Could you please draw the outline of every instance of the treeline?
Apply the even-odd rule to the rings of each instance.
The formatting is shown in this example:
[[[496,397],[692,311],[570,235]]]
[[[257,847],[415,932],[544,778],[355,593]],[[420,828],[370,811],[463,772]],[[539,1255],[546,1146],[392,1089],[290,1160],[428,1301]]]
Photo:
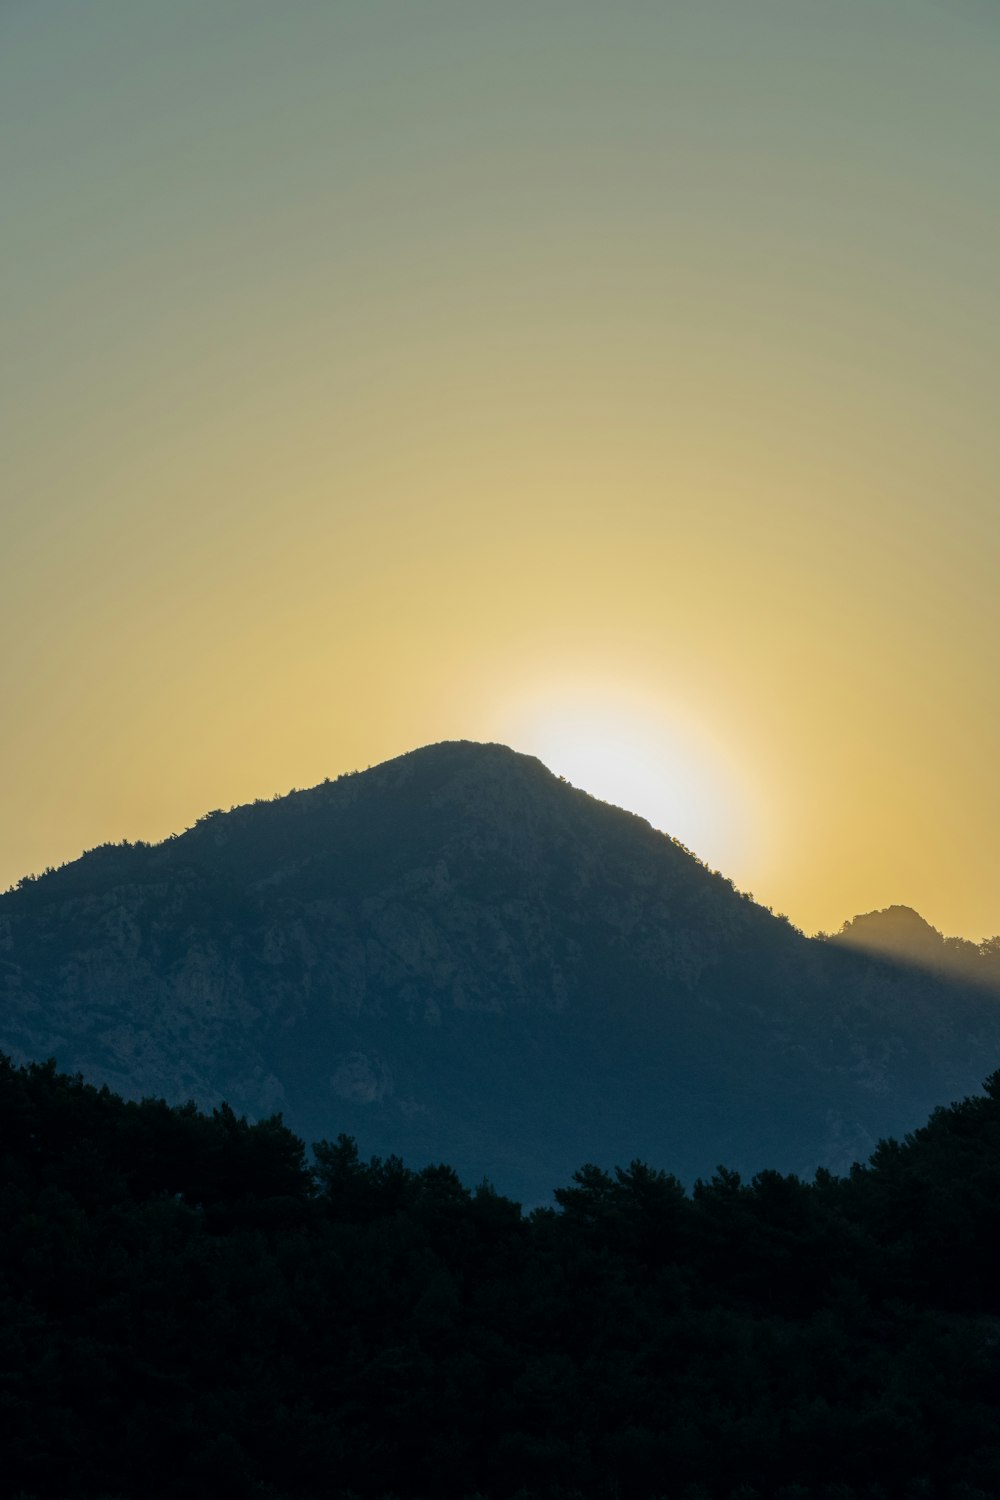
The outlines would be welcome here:
[[[987,1081],[986,1095],[934,1113],[927,1126],[839,1180],[821,1172],[812,1184],[765,1171],[746,1184],[725,1170],[687,1194],[677,1179],[637,1162],[613,1173],[586,1166],[556,1195],[557,1207],[527,1213],[484,1185],[470,1192],[445,1165],[413,1172],[397,1159],[363,1161],[349,1138],[317,1145],[313,1162],[278,1117],[252,1126],[224,1106],[210,1115],[157,1102],[129,1103],[43,1065],[19,1068],[0,1060],[0,1461],[4,1494],[64,1500],[80,1497],[324,1497],[559,1500],[756,1500],[973,1500],[1000,1494],[1000,1074]]]

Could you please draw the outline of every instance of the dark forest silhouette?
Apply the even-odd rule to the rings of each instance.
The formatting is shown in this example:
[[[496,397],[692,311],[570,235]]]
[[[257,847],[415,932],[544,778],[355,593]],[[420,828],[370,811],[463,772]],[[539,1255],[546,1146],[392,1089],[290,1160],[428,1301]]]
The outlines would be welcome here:
[[[807,1182],[766,1170],[747,1182],[723,1168],[688,1194],[675,1177],[638,1162],[612,1173],[586,1166],[556,1196],[558,1207],[527,1213],[485,1184],[470,1191],[447,1165],[412,1171],[396,1158],[362,1161],[351,1138],[318,1144],[311,1167],[302,1143],[276,1117],[251,1125],[231,1111],[128,1102],[42,1064],[20,1068],[0,1061],[0,1140],[3,1236],[0,1240],[0,1438],[5,1494],[62,1497],[435,1497],[762,1500],[975,1500],[1000,1493],[1000,1074],[987,1081],[986,1094],[938,1111],[910,1138],[881,1143],[868,1166]]]

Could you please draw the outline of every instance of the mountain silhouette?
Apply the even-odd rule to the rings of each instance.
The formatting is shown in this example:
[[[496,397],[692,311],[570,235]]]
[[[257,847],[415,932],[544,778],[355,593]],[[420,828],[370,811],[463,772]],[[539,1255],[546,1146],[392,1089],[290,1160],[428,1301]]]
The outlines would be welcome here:
[[[353,1133],[363,1152],[400,1153],[411,1163],[445,1159],[471,1181],[484,1177],[528,1202],[541,1201],[585,1161],[655,1160],[688,1180],[723,1163],[742,1170],[844,1168],[884,1136],[914,1128],[933,1106],[971,1092],[1000,1062],[1000,1006],[994,989],[893,946],[807,939],[643,820],[579,792],[532,758],[502,746],[449,741],[279,799],[207,814],[193,828],[158,845],[105,845],[0,897],[1,1049],[19,1061],[47,1058],[129,1095],[230,1104],[256,1118],[278,1110],[307,1139]]]
[[[860,915],[847,922],[836,936],[835,941],[871,954],[884,956],[928,970],[1000,990],[1000,939],[992,937],[979,945],[964,939],[945,936],[912,908],[902,905],[894,905],[884,909]]]

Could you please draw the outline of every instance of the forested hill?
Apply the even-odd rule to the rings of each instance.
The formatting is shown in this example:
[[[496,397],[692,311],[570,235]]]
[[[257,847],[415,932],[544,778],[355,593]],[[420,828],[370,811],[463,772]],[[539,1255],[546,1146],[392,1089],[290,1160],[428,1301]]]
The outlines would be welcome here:
[[[837,942],[811,942],[647,823],[571,788],[535,760],[497,745],[441,743],[314,789],[204,817],[194,828],[157,846],[107,846],[0,897],[0,1046],[20,1061],[48,1058],[135,1098],[148,1093],[210,1107],[224,1098],[256,1117],[278,1109],[307,1137],[352,1132],[367,1152],[401,1152],[415,1162],[446,1158],[473,1181],[485,1175],[525,1200],[540,1202],[583,1160],[665,1159],[688,1182],[724,1160],[743,1170],[845,1168],[881,1137],[914,1127],[934,1105],[970,1093],[1000,1062],[1000,1010],[995,993],[964,978]]]
[[[933,972],[1000,991],[1000,937],[992,937],[980,943],[944,935],[910,907],[895,905],[876,911],[859,915],[845,923],[833,941],[865,952],[916,966],[926,972]]]
[[[47,1500],[217,1500],[472,1500],[601,1500],[990,1500],[1000,1494],[1000,1078],[989,1080],[986,1095],[939,1111],[908,1140],[880,1144],[869,1167],[808,1183],[767,1170],[748,1183],[723,1170],[688,1194],[670,1173],[636,1162],[610,1173],[585,1166],[557,1193],[558,1207],[527,1213],[484,1186],[471,1192],[446,1165],[413,1171],[398,1160],[363,1161],[350,1139],[319,1144],[310,1169],[301,1143],[275,1118],[251,1126],[230,1111],[126,1102],[41,1066],[18,1070],[0,1058],[0,1435],[5,1493]]]

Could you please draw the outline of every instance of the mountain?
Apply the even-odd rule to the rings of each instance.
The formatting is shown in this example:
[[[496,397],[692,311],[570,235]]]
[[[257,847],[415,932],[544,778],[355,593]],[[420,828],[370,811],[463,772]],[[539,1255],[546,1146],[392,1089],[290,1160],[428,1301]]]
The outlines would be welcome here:
[[[1000,938],[991,938],[980,944],[959,938],[946,937],[909,906],[895,905],[881,910],[857,916],[843,926],[835,941],[871,954],[883,956],[930,971],[1000,990]]]
[[[209,1105],[223,1098],[256,1118],[278,1110],[307,1139],[353,1133],[364,1152],[400,1152],[410,1163],[444,1158],[471,1181],[486,1175],[504,1190],[538,1202],[582,1163],[652,1159],[689,1179],[725,1165],[809,1172],[820,1163],[839,1169],[867,1154],[880,1136],[912,1128],[937,1104],[970,1092],[1000,1063],[1000,1004],[994,990],[840,941],[809,940],[644,821],[575,790],[534,759],[499,746],[457,742],[426,747],[372,769],[275,800],[208,814],[192,829],[159,845],[103,846],[0,897],[1,1049],[19,1061],[46,1057],[133,1097],[151,1094]]]

